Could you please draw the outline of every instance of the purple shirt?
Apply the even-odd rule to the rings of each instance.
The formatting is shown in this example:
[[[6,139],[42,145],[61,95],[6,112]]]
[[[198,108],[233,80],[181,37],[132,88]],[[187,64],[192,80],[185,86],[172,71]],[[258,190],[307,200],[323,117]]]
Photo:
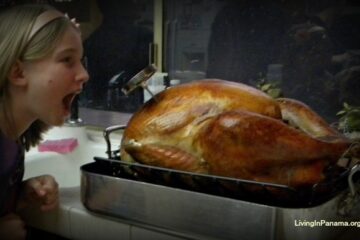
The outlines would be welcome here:
[[[0,132],[0,216],[7,214],[15,210],[17,200],[20,188],[24,173],[24,150],[20,144],[6,137]]]

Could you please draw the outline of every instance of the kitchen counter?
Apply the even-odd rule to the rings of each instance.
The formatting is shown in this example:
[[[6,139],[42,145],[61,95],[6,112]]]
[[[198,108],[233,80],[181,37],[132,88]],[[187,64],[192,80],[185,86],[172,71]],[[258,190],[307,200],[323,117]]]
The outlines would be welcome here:
[[[116,112],[114,111],[102,110],[86,108],[81,108],[80,106],[79,110],[79,114],[85,125],[90,126],[97,126],[97,128],[102,129],[110,126],[117,125],[124,125],[128,122],[132,115],[131,113]]]
[[[44,213],[34,209],[28,209],[22,213],[29,225],[35,228],[50,232],[69,239],[111,239],[134,240],[153,239],[162,240],[170,240],[189,239],[189,238],[170,231],[166,231],[149,226],[146,226],[140,223],[135,223],[125,219],[114,218],[109,216],[97,214],[87,210],[80,201],[80,187],[73,187],[60,190],[60,201],[61,203],[58,209],[50,212]]]

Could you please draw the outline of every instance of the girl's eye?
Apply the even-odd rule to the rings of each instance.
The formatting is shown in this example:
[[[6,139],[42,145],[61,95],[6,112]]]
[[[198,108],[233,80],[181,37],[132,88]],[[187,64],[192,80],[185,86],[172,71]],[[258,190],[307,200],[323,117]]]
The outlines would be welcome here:
[[[72,64],[73,60],[71,57],[65,57],[67,58],[63,58],[62,61],[63,62],[68,64]]]

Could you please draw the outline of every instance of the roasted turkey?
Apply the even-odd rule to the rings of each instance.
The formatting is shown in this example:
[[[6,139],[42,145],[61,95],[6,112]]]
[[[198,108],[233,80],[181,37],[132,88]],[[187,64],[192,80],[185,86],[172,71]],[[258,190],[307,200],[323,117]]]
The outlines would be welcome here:
[[[244,84],[215,79],[205,79],[169,88],[158,94],[133,115],[125,129],[121,145],[121,156],[124,161],[134,161],[149,165],[198,173],[202,173],[250,180],[288,185],[294,187],[299,187],[312,185],[323,180],[325,167],[335,163],[349,146],[350,142],[338,132],[330,127],[324,120],[306,105],[296,100],[284,98],[276,100],[259,90]]]

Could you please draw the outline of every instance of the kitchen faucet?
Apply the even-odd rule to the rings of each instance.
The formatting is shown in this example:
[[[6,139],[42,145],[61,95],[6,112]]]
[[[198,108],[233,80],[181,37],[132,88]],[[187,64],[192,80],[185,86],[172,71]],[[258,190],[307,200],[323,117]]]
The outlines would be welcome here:
[[[77,126],[81,126],[82,124],[82,120],[83,119],[79,118],[79,103],[78,105],[79,100],[79,96],[77,94],[74,99],[71,105],[70,113],[70,117],[67,119],[66,124],[68,126],[72,126],[76,127]]]

